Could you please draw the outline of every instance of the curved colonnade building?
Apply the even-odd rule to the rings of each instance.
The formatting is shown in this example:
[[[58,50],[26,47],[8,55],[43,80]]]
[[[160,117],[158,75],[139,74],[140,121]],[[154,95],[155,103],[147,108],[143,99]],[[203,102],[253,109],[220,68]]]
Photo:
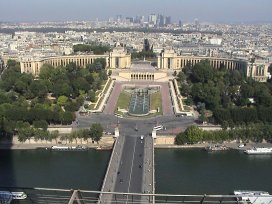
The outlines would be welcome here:
[[[85,68],[88,64],[92,64],[93,63],[95,59],[102,58],[106,59],[106,67],[115,69],[120,68],[126,68],[131,66],[131,54],[128,54],[125,48],[121,47],[115,47],[112,52],[108,53],[110,54],[98,55],[93,54],[71,55],[55,56],[51,57],[39,58],[33,59],[35,58],[24,58],[20,60],[20,62],[21,72],[30,73],[31,73],[35,76],[38,76],[40,72],[42,65],[47,64],[54,66],[52,67],[65,66],[70,63],[75,63],[77,66]]]
[[[131,54],[128,54],[124,47],[115,47],[111,53],[100,55],[74,55],[58,56],[36,59],[22,59],[20,63],[21,65],[21,72],[31,73],[35,76],[38,76],[41,68],[43,64],[51,64],[53,67],[64,66],[72,62],[81,67],[86,67],[87,64],[91,64],[97,58],[106,58],[106,67],[112,69],[119,69],[120,71],[119,76],[126,80],[148,80],[155,81],[159,79],[167,77],[167,71],[181,70],[188,64],[194,65],[198,63],[202,60],[208,60],[213,67],[217,69],[223,67],[229,70],[239,70],[246,74],[246,76],[262,82],[268,80],[268,69],[269,63],[265,61],[251,63],[248,60],[231,58],[221,58],[201,56],[193,56],[179,55],[173,50],[166,49],[161,52],[157,59],[157,69],[150,69],[146,70],[136,69],[131,69]],[[122,73],[121,69],[125,69],[126,68]]]
[[[221,68],[225,68],[229,70],[239,70],[246,74],[247,77],[250,77],[257,81],[261,81],[262,82],[268,80],[268,69],[269,63],[265,61],[257,61],[253,63],[249,61],[244,59],[228,58],[222,58],[202,56],[193,56],[179,55],[173,50],[163,50],[158,57],[158,68],[164,70],[180,70],[190,63],[193,66],[203,60],[207,60],[210,62],[211,66],[217,69]]]

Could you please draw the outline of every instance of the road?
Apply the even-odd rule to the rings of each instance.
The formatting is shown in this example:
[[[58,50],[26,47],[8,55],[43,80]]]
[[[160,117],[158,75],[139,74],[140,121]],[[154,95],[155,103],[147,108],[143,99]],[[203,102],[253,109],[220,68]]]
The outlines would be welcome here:
[[[94,123],[100,123],[103,127],[105,131],[113,133],[116,126],[118,123],[121,134],[126,135],[135,135],[135,134],[139,135],[144,134],[142,135],[151,134],[153,127],[159,125],[163,125],[166,129],[165,133],[170,134],[175,134],[174,129],[178,127],[183,129],[189,126],[194,124],[194,117],[186,117],[164,116],[160,116],[152,118],[139,119],[131,118],[118,118],[115,116],[102,113],[94,113],[89,116],[77,116],[78,124],[78,128],[88,128]],[[163,131],[159,131],[158,134],[163,133]],[[136,128],[139,130],[135,133]]]
[[[144,138],[143,140],[138,136],[139,137],[133,136],[126,136],[122,154],[118,169],[114,192],[137,193],[142,193],[143,174],[144,154]],[[132,198],[127,197],[125,198],[125,202],[130,202]],[[136,200],[140,200],[140,197],[135,197],[132,199]],[[122,199],[119,196],[118,200]]]
[[[152,137],[148,135],[142,136],[136,134],[134,135],[125,135],[120,136],[115,144],[104,181],[102,191],[107,192],[134,193],[153,193],[153,178],[154,180],[153,173],[153,141]],[[150,198],[147,196],[131,196],[115,195],[113,196],[105,194],[100,196],[101,203],[117,202],[128,203],[144,200],[146,201]]]

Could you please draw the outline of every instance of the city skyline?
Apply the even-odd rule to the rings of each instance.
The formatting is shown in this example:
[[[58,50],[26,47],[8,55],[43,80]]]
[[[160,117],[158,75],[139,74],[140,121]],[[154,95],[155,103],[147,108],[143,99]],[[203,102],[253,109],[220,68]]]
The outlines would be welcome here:
[[[119,14],[125,17],[134,17],[137,15],[144,15],[147,21],[148,16],[152,13],[161,14],[171,16],[174,22],[180,21],[192,21],[196,18],[203,22],[245,23],[271,22],[271,18],[269,14],[269,10],[272,5],[272,2],[268,0],[253,0],[249,1],[243,0],[238,1],[232,0],[221,0],[223,1],[207,0],[203,1],[199,0],[171,0],[167,1],[155,0],[144,1],[144,0],[133,1],[115,0],[102,0],[98,2],[94,2],[87,0],[69,1],[69,3],[65,0],[38,0],[2,0],[0,3],[2,10],[0,14],[0,21],[17,22],[57,21],[84,21],[100,19],[101,20],[106,20]]]

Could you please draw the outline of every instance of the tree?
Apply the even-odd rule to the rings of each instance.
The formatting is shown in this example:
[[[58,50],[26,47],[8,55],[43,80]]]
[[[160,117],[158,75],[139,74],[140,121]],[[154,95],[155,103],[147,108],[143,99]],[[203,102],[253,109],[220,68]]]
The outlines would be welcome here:
[[[90,129],[90,132],[89,133],[91,138],[98,143],[100,140],[103,134],[103,126],[102,128],[101,124],[95,123],[94,125],[93,123]]]
[[[46,85],[41,82],[43,81],[37,80],[36,80],[32,82],[30,86],[30,88],[31,92],[35,95],[34,96],[41,98],[43,98],[47,95],[48,91],[47,87]]]
[[[60,112],[60,118],[61,122],[63,125],[67,125],[72,123],[74,119],[74,117],[73,113],[72,113],[68,111],[64,112]]]
[[[105,70],[103,70],[99,72],[99,78],[103,80],[107,80],[108,78],[108,76]]]
[[[235,71],[231,71],[230,74],[230,85],[241,85],[243,81],[243,78],[241,74],[238,70],[233,70]]]
[[[32,136],[33,138],[34,134],[34,129],[30,127],[26,127],[28,128],[22,128],[18,130],[18,140],[21,142],[25,142],[26,140],[30,140]]]
[[[94,82],[94,78],[92,74],[90,74],[85,77],[88,83],[91,84]]]
[[[73,91],[68,81],[59,81],[54,84],[54,89],[51,91],[53,92],[55,96],[59,96],[64,95],[68,97],[73,93]]]
[[[197,127],[195,126],[191,126],[189,127],[185,130],[184,134],[187,139],[189,143],[193,143],[194,144],[203,140],[203,131]]]
[[[11,103],[11,101],[9,97],[8,97],[6,93],[0,90],[0,104],[7,103]]]
[[[220,124],[223,124],[224,121],[230,121],[232,118],[229,110],[228,109],[219,108],[217,109],[216,109],[213,111],[213,115],[216,122]]]
[[[54,140],[58,140],[57,139],[59,136],[59,132],[60,131],[56,130],[51,132],[48,134],[48,140],[51,141],[54,139]]]
[[[102,69],[103,71],[106,67],[106,59],[102,58],[98,58],[94,60],[93,64],[94,64],[96,68],[96,72],[97,71]]]
[[[251,85],[247,84],[242,84],[240,88],[241,96],[244,98],[249,98],[254,96],[254,89]]]
[[[96,71],[96,66],[93,62],[92,64],[88,64],[86,67],[86,69],[88,69],[90,73],[92,73]]]
[[[201,109],[199,116],[199,118],[198,118],[201,123],[205,123],[209,120],[208,119],[205,114],[205,109]]]
[[[91,102],[95,102],[96,98],[95,92],[92,90],[90,90],[87,95],[87,100],[90,100]]]
[[[188,139],[186,137],[183,133],[179,133],[175,138],[175,144],[179,145],[183,145],[188,143]]]
[[[65,106],[66,105],[68,101],[68,97],[61,95],[63,96],[59,96],[57,102],[57,104],[61,106]]]
[[[15,85],[14,90],[19,93],[22,94],[26,93],[27,89],[27,84],[20,80],[16,81]]]
[[[17,64],[18,63],[14,60],[9,59],[7,62],[7,66],[8,68],[13,67],[15,67]]]
[[[44,64],[44,66],[43,64],[40,70],[39,77],[39,78],[44,80],[48,80],[51,81],[54,73],[53,69],[54,70],[55,68],[54,67],[48,64]]]
[[[45,131],[47,130],[48,126],[48,124],[46,120],[38,120],[40,121],[35,121],[33,122],[33,126],[36,128],[40,128]]]
[[[39,140],[44,140],[48,138],[48,132],[46,130],[38,129],[34,129],[34,138],[36,141]]]
[[[176,78],[177,76],[177,81],[182,82],[186,80],[186,75],[181,71],[177,74]]]
[[[180,92],[182,96],[186,96],[190,95],[191,91],[191,87],[187,84],[184,83],[181,85]]]
[[[110,47],[109,46],[105,46],[100,44],[96,44],[94,43],[90,45],[88,44],[78,44],[73,46],[73,47],[74,52],[88,52],[93,51],[94,54],[99,55],[104,54],[106,52],[110,51]]]
[[[74,91],[74,92],[78,94],[79,92],[79,90],[84,90],[82,91],[86,92],[90,89],[90,85],[86,79],[82,77],[79,77],[77,78],[73,80],[72,79],[72,84]]]
[[[214,71],[210,64],[207,60],[203,61],[202,61],[194,66],[192,70],[192,80],[195,82],[201,82],[203,83],[213,79]]]

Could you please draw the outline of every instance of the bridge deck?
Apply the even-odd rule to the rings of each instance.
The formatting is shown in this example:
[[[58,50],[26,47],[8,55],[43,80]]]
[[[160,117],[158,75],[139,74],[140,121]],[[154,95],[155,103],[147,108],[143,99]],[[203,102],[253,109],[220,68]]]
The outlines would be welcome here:
[[[110,192],[133,193],[154,193],[154,185],[153,144],[153,140],[151,136],[146,136],[142,139],[138,136],[122,136],[117,139],[115,144],[104,181],[104,183],[101,192]],[[150,200],[150,196],[145,198],[138,195],[134,195],[133,198],[129,196],[123,197],[123,195],[117,195],[113,196],[104,194],[100,196],[100,203],[108,203],[117,199],[131,200],[132,199],[139,201]]]

